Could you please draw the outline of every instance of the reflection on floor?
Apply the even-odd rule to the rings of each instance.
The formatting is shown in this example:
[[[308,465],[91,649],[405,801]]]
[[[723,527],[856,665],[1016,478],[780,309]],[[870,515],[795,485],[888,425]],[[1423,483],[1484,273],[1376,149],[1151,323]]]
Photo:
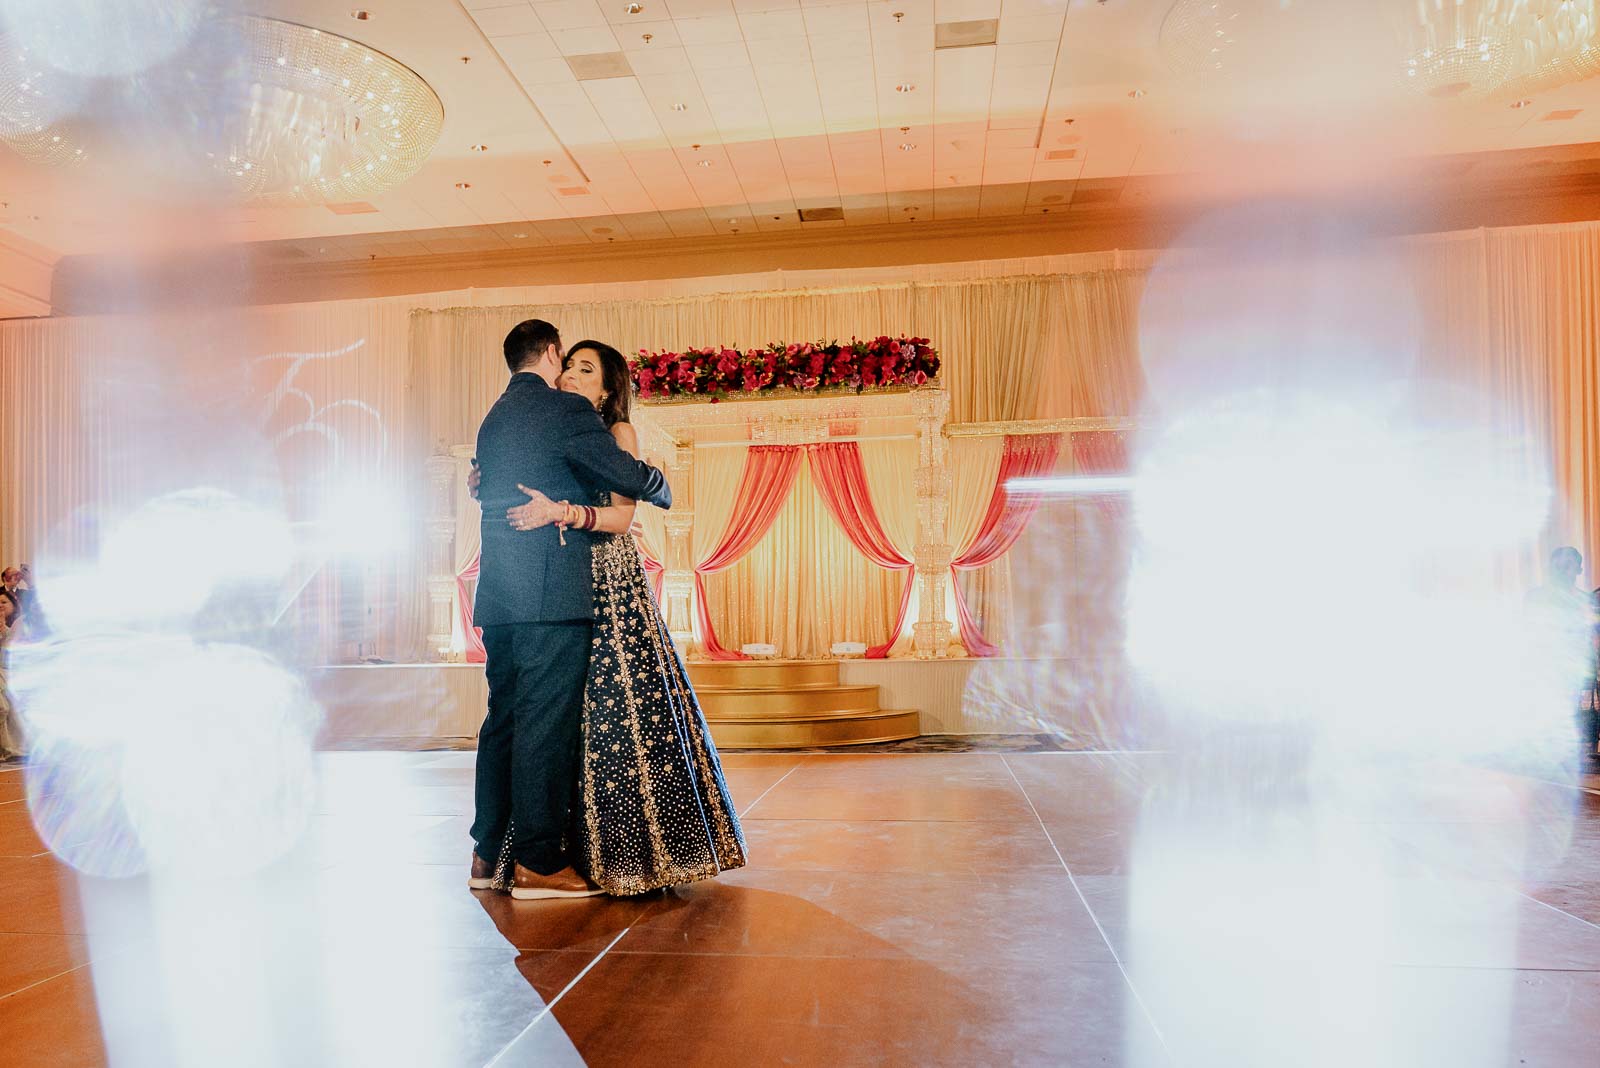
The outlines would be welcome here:
[[[726,754],[730,786],[744,813],[753,865],[715,880],[636,900],[528,904],[464,889],[472,753],[326,753],[319,813],[298,854],[256,877],[195,887],[77,878],[32,833],[20,770],[0,770],[0,1063],[21,1065],[208,1064],[1010,1064],[1064,1065],[1270,1063],[1251,1031],[1264,1018],[1314,1018],[1318,960],[1292,960],[1296,935],[1339,923],[1323,902],[1280,914],[1256,901],[1236,915],[1207,886],[1256,887],[1272,879],[1238,857],[1139,842],[1154,797],[1172,800],[1173,757],[1146,753]],[[1360,986],[1383,993],[1372,1009],[1388,1064],[1594,1065],[1600,1053],[1600,797],[1484,770],[1438,768],[1402,815],[1351,812],[1379,867],[1352,873],[1383,884],[1380,945],[1384,960]],[[1229,922],[1255,924],[1231,960],[1184,955]],[[1349,1019],[1330,1019],[1276,1064],[1336,1063],[1317,1052]],[[1160,879],[1140,881],[1145,856],[1158,857]],[[1511,863],[1499,847],[1509,839],[1522,847]]]

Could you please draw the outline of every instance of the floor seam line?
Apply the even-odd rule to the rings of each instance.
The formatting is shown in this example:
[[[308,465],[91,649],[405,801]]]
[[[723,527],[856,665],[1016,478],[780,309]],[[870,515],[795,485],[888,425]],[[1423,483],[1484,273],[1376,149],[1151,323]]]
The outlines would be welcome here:
[[[745,819],[758,803],[774,789],[800,768],[802,762],[798,762],[785,773],[785,774],[773,783],[765,790],[741,812],[738,815],[741,820]]]
[[[0,996],[1,1001],[11,998],[34,988],[71,974],[88,966],[90,962],[86,960],[84,963],[37,981],[21,988]]]
[[[1008,761],[1002,756],[1002,761],[1023,796],[1062,867],[1066,873],[1073,888],[1112,957],[1130,992],[1170,1060],[1173,1056],[1164,1034],[1127,971],[1116,948],[1113,944],[1066,862],[1025,787],[1016,776]]]
[[[1600,925],[1583,917],[1576,915],[1540,899],[1518,887],[1514,892],[1544,907],[1576,921],[1600,930]]]
[[[617,934],[604,948],[545,1005],[532,1021],[527,1025],[490,1060],[486,1063],[485,1068],[492,1068],[504,1058],[507,1052],[526,1036],[545,1018],[551,1015],[554,1008],[603,957],[632,929],[630,925]]]

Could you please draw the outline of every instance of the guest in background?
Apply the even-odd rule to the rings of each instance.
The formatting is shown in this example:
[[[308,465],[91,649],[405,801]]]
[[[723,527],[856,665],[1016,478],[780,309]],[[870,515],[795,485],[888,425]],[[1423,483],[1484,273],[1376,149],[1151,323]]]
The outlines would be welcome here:
[[[1561,546],[1550,555],[1545,583],[1529,592],[1526,602],[1529,620],[1535,629],[1535,639],[1550,658],[1550,667],[1572,681],[1575,690],[1573,703],[1580,742],[1580,771],[1594,770],[1598,764],[1595,713],[1593,706],[1595,621],[1592,595],[1580,588],[1577,581],[1583,566],[1582,554],[1573,546]]]
[[[0,761],[12,760],[22,755],[22,747],[20,734],[7,686],[7,651],[13,631],[12,620],[20,614],[14,595],[7,590],[0,590]]]
[[[24,577],[25,569],[14,566],[7,566],[0,574],[0,590],[5,593],[10,603],[7,625],[14,626],[25,610],[27,598],[27,590]]]
[[[1600,771],[1600,720],[1600,586],[1590,594],[1590,655],[1587,690],[1579,709],[1579,728],[1582,759],[1580,770],[1590,772]]]

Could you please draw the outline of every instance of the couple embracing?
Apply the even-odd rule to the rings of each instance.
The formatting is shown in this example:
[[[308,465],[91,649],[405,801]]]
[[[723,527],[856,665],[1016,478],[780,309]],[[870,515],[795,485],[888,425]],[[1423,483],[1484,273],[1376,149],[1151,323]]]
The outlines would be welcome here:
[[[478,740],[471,887],[533,899],[635,894],[708,877],[746,862],[742,834],[709,732],[630,535],[636,501],[670,508],[672,494],[661,471],[639,460],[638,436],[628,421],[632,383],[625,360],[609,345],[581,340],[563,358],[558,330],[540,319],[513,327],[503,345],[512,380],[480,426],[473,482],[482,507],[481,566],[474,612],[487,651],[488,713]]]

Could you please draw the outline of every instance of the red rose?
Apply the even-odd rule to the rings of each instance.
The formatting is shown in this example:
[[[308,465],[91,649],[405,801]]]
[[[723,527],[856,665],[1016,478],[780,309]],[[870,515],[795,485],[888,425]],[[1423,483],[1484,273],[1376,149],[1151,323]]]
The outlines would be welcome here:
[[[928,376],[919,370],[912,373],[909,377],[910,384],[914,386],[920,386],[927,382]]]

